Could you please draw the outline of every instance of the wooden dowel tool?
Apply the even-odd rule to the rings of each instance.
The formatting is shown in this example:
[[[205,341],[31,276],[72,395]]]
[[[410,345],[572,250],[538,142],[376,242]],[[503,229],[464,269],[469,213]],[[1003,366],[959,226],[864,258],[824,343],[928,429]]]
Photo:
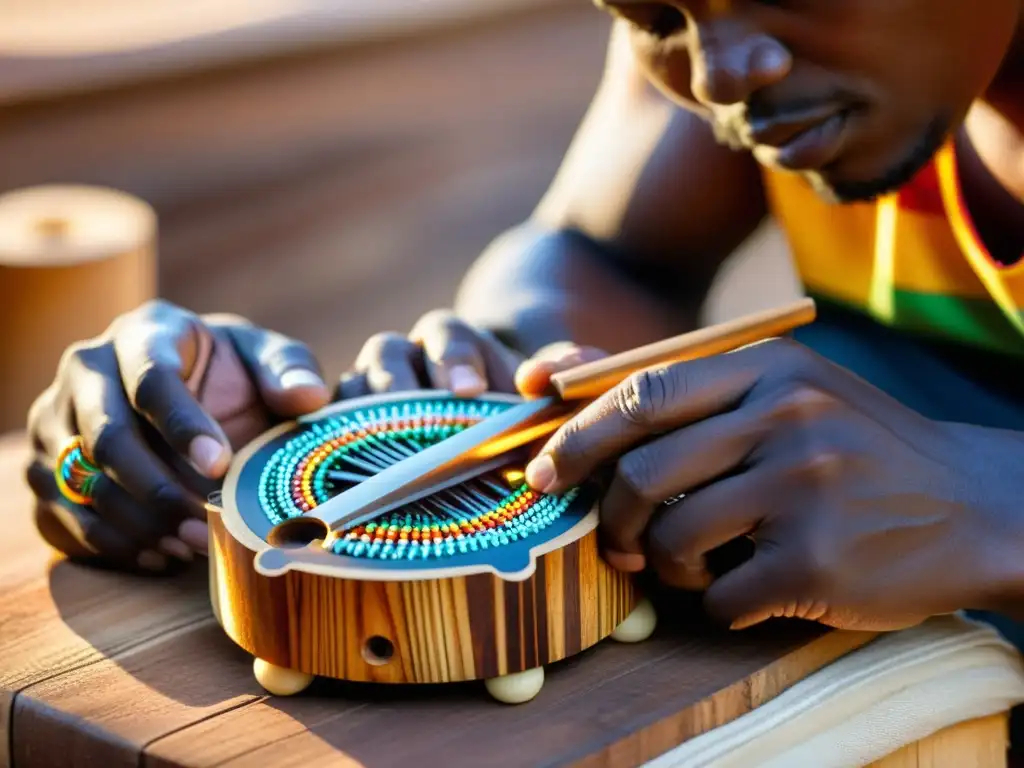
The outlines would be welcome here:
[[[554,394],[524,401],[384,470],[301,516],[278,524],[267,538],[272,547],[299,547],[330,538],[331,533],[357,525],[386,512],[469,479],[509,461],[515,452],[553,433],[575,413],[631,375],[652,366],[691,360],[732,351],[788,332],[816,319],[815,301],[806,297],[790,304],[752,314],[627,351],[563,371],[550,377]]]

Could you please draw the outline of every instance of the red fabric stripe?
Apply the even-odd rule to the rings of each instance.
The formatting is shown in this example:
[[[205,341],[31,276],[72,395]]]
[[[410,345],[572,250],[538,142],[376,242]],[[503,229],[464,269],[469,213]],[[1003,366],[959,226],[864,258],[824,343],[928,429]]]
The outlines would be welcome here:
[[[938,174],[934,162],[929,162],[911,181],[898,191],[898,205],[900,209],[936,215],[945,216],[945,210],[939,184]]]

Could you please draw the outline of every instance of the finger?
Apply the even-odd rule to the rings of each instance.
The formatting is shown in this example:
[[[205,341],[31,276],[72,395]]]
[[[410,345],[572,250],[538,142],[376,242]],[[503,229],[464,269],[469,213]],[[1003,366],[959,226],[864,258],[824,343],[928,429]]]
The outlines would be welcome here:
[[[179,540],[194,551],[206,555],[208,554],[209,546],[209,531],[207,522],[199,519],[190,518],[180,524],[177,535]]]
[[[435,388],[450,390],[458,396],[468,397],[481,394],[488,388],[486,363],[480,349],[480,340],[475,331],[452,314],[445,312],[431,312],[420,319],[410,333],[410,341],[422,346],[428,379]]]
[[[37,461],[31,464],[26,475],[28,483],[39,500],[35,509],[36,526],[43,538],[52,546],[71,557],[82,560],[101,559],[119,568],[163,572],[168,566],[167,556],[151,550],[140,550],[136,543],[121,530],[100,518],[93,509],[72,503],[61,497],[50,468]]]
[[[355,362],[355,370],[363,373],[370,393],[377,393],[403,391],[418,389],[423,387],[422,352],[421,348],[404,336],[395,332],[376,333],[365,343]]]
[[[323,378],[318,361],[308,347],[295,339],[242,322],[237,321],[219,326],[225,337],[230,339],[235,351],[255,383],[261,397],[271,411],[281,417],[292,418],[313,412],[325,406],[330,401],[330,392]]]
[[[519,366],[515,375],[516,388],[524,395],[540,395],[548,388],[551,376],[556,373],[589,362],[607,357],[607,353],[595,347],[574,345],[570,342],[560,342],[541,349],[532,357]]]
[[[646,370],[632,376],[589,404],[556,431],[527,468],[527,480],[537,491],[557,493],[580,482],[602,464],[616,458],[646,438],[691,424],[734,408],[766,374],[774,360],[778,363],[777,344],[765,343],[728,354]]]
[[[78,430],[82,437],[84,449],[106,475],[120,486],[152,515],[174,529],[188,516],[202,516],[202,504],[181,486],[166,463],[161,461],[144,439],[135,416],[118,379],[104,372],[112,369],[113,348],[100,347],[69,371],[69,380],[73,382],[72,401]]]
[[[338,385],[336,389],[335,398],[341,400],[347,400],[365,396],[371,393],[366,373],[362,372],[350,371],[343,374],[339,379]]]
[[[723,476],[734,473],[761,442],[772,422],[763,417],[763,409],[754,407],[731,412],[664,435],[626,453],[618,461],[607,490],[600,504],[602,538],[612,557],[632,555],[633,570],[642,570],[644,562],[636,557],[643,553],[644,534],[652,518],[666,500],[702,487]],[[690,508],[693,495],[666,511],[662,517],[673,520]],[[689,566],[700,568],[700,559],[696,557]],[[727,490],[734,487],[730,481],[725,480]],[[696,496],[710,491],[702,490]]]
[[[54,462],[62,449],[76,432],[70,406],[70,397],[58,397],[56,384],[45,390],[31,405],[28,414],[28,431],[32,441],[33,450],[45,456],[48,461]]]
[[[92,515],[102,522],[97,535],[120,551],[126,546],[134,551],[133,558],[137,557],[142,549],[156,550],[143,556],[144,560],[159,564],[160,559],[153,556],[157,553],[186,562],[194,560],[194,552],[206,553],[208,546],[205,536],[197,540],[194,534],[195,524],[202,525],[205,533],[205,522],[190,519],[183,522],[174,536],[173,521],[164,521],[149,512],[105,475],[97,478],[93,488],[93,505],[87,510],[64,500],[55,482],[53,460],[44,455],[38,457],[30,467],[27,476],[30,487],[39,499],[73,508],[69,514]],[[117,534],[115,542],[112,538],[112,531]]]
[[[177,455],[185,457],[196,471],[207,478],[219,478],[225,473],[231,458],[230,442],[217,421],[200,405],[185,379],[202,378],[208,364],[213,343],[208,330],[186,319],[176,322],[162,318],[160,323],[136,322],[123,324],[114,335],[114,362],[130,406],[151,424],[161,438]]]
[[[755,531],[765,517],[767,500],[771,498],[771,488],[766,488],[759,472],[749,471],[716,482],[687,495],[684,499],[665,509],[653,519],[647,531],[646,539],[652,567],[662,580],[671,585],[694,589],[707,587],[711,582],[712,575],[708,561],[714,552]]]
[[[100,476],[93,486],[91,507],[98,518],[130,540],[139,552],[139,558],[152,563],[161,563],[162,559],[154,556],[158,555],[174,557],[184,562],[190,562],[193,558],[193,550],[177,536],[180,527],[176,519],[154,514],[135,499],[108,477]]]
[[[507,346],[502,342],[491,332],[485,329],[475,329],[479,339],[479,348],[484,361],[489,391],[495,392],[516,393],[515,376],[516,369],[524,361],[525,356]]]
[[[113,324],[112,339],[122,383],[131,405],[157,432],[162,440],[179,456],[185,457],[197,472],[209,478],[219,478],[225,472],[231,456],[230,443],[217,422],[196,400],[197,387],[190,388],[191,382],[202,382],[209,366],[213,344],[210,332],[193,313],[165,302],[157,301],[147,304]]]
[[[795,570],[787,568],[784,555],[779,548],[759,546],[750,560],[716,579],[708,588],[704,596],[704,607],[712,618],[727,624],[733,629],[742,629],[750,627],[775,617],[790,616],[811,618],[821,612],[801,598],[802,585],[794,581]]]

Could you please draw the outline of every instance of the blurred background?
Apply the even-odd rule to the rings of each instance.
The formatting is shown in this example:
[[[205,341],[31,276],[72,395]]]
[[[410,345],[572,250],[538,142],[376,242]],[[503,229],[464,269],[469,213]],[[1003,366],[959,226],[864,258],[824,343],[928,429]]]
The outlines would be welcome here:
[[[423,311],[450,304],[462,273],[494,236],[527,216],[552,178],[596,87],[603,62],[610,19],[584,0],[7,0],[0,5],[0,195],[43,184],[99,185],[136,196],[155,211],[157,227],[151,246],[152,274],[118,267],[139,285],[115,288],[81,273],[63,279],[44,246],[8,236],[24,223],[0,216],[0,281],[7,283],[7,297],[0,291],[0,344],[5,344],[0,430],[23,427],[27,392],[35,394],[51,379],[59,347],[100,330],[119,307],[150,292],[198,311],[232,311],[309,343],[331,377],[346,368],[367,336],[381,330],[406,331]],[[767,230],[728,266],[709,311],[711,320],[781,301],[793,288],[786,256],[775,232]],[[67,292],[89,284],[92,305],[72,311]],[[32,337],[19,323],[41,328],[31,343],[15,341]],[[38,216],[59,215],[39,205]]]

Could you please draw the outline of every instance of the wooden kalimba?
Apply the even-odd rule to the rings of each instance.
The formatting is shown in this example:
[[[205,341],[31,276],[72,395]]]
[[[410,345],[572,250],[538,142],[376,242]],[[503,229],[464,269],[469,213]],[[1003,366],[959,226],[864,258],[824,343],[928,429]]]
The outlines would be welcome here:
[[[579,652],[610,635],[625,640],[643,640],[655,627],[653,608],[637,593],[629,575],[613,570],[598,555],[594,489],[581,486],[557,497],[534,493],[525,484],[521,465],[510,464],[387,513],[372,522],[344,531],[330,547],[303,552],[303,559],[280,562],[263,556],[269,531],[278,522],[308,510],[402,458],[510,406],[515,398],[493,394],[465,400],[444,392],[409,392],[344,402],[262,436],[240,455],[224,486],[219,512],[211,515],[211,594],[216,614],[230,637],[257,658],[256,675],[267,690],[277,694],[299,691],[317,675],[358,681],[435,683],[483,679],[494,697],[509,702],[530,699],[542,688],[543,666]]]

